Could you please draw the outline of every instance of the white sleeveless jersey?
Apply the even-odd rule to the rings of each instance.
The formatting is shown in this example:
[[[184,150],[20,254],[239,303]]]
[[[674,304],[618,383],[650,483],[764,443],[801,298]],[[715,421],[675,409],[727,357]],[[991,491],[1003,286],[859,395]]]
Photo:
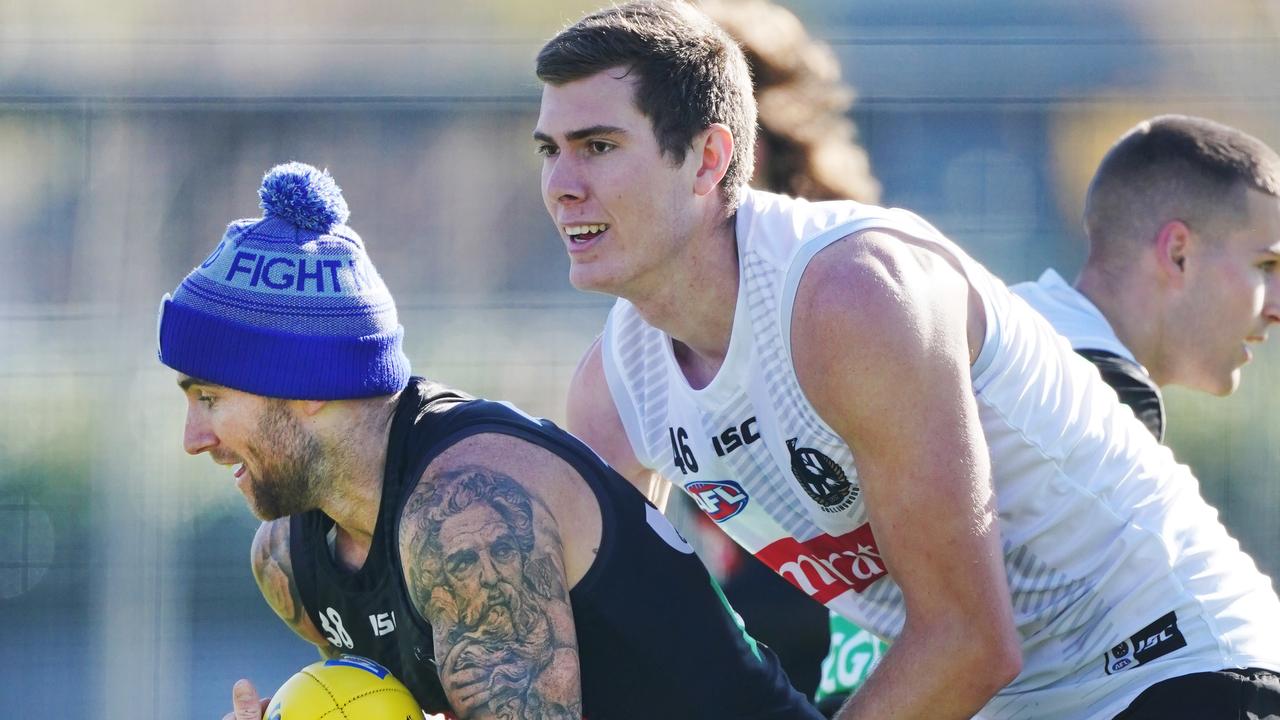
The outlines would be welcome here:
[[[1103,350],[1137,363],[1130,350],[1120,341],[1112,327],[1100,310],[1085,296],[1069,284],[1054,269],[1046,269],[1036,281],[1022,282],[1009,287],[1010,291],[1024,300],[1043,317],[1078,350]]]
[[[813,203],[749,190],[736,217],[740,280],[730,344],[722,368],[706,388],[692,390],[674,358],[669,337],[646,324],[629,302],[617,301],[603,334],[603,361],[608,385],[638,460],[676,483],[735,540],[816,600],[884,638],[899,634],[906,619],[901,591],[886,571],[864,506],[851,449],[816,413],[799,387],[789,352],[793,296],[809,259],[831,242],[860,230],[880,228],[920,240],[957,261],[984,303],[988,330],[970,377],[990,455],[1015,622],[1022,642],[1023,672],[983,709],[983,718],[1111,718],[1149,684],[1186,673],[1246,666],[1280,669],[1280,604],[1269,581],[1232,540],[1199,494],[1197,481],[1119,402],[1088,361],[1076,355],[1042,318],[935,229],[913,214],[848,202]]]

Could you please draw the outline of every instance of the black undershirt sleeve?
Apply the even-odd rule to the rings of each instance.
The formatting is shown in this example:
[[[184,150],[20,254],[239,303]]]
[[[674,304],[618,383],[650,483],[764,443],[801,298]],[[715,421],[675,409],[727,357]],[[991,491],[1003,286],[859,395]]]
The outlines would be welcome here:
[[[1116,392],[1120,400],[1131,408],[1137,417],[1159,441],[1163,442],[1164,422],[1164,411],[1160,390],[1137,363],[1110,352],[1092,349],[1080,349],[1076,352],[1094,364],[1103,378]]]

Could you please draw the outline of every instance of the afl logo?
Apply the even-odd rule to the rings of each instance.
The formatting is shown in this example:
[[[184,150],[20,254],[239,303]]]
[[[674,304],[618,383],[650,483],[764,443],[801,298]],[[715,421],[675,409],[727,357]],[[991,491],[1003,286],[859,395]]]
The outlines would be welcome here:
[[[738,514],[747,506],[749,499],[748,495],[738,483],[731,481],[696,481],[686,484],[685,489],[698,507],[716,523],[721,523]]]
[[[831,513],[840,512],[850,507],[859,495],[860,489],[848,480],[845,473],[838,463],[814,448],[797,447],[798,437],[787,440],[791,463],[791,471],[809,497],[819,504],[824,511]]]

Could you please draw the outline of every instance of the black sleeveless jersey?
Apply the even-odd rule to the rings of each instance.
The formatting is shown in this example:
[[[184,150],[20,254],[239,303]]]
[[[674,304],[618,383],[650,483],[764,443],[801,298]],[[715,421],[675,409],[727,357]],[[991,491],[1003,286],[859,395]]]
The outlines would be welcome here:
[[[1136,416],[1159,441],[1163,443],[1164,425],[1164,411],[1160,389],[1136,362],[1111,352],[1093,349],[1078,349],[1077,353],[1095,365],[1105,382],[1113,388],[1122,402],[1130,407]]]
[[[334,563],[326,537],[334,522],[317,510],[291,518],[290,553],[304,610],[336,650],[367,656],[386,666],[410,688],[428,713],[450,712],[435,669],[431,626],[411,604],[398,554],[398,524],[404,503],[431,459],[462,439],[482,432],[515,436],[549,450],[575,468],[595,494],[602,516],[602,537],[594,564],[569,593],[578,641],[584,714],[589,720],[636,719],[818,719],[822,716],[789,684],[773,652],[749,637],[699,560],[654,507],[585,445],[546,420],[532,419],[507,404],[474,399],[415,377],[402,395],[391,425],[381,504],[369,554],[362,569],[348,573]]]

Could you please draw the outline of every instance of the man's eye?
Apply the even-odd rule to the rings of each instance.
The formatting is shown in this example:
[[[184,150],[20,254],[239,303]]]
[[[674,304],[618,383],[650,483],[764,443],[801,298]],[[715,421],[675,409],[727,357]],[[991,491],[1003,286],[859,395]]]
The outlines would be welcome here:
[[[446,563],[448,571],[455,574],[463,571],[476,563],[479,559],[476,553],[472,551],[461,551],[448,556]]]
[[[508,560],[515,554],[515,548],[507,543],[497,543],[492,548],[492,554],[495,560],[502,561]]]
[[[198,402],[202,403],[206,405],[206,407],[212,407],[214,403],[215,399],[212,395],[199,394],[197,398]]]
[[[1268,260],[1260,264],[1259,268],[1268,273],[1273,272],[1280,266],[1280,261],[1274,260]]]
[[[614,144],[604,141],[592,141],[587,144],[587,149],[593,154],[604,154],[609,152],[616,147]]]
[[[544,145],[538,145],[535,149],[536,154],[543,157],[550,157],[555,155],[559,150],[553,145],[542,144]]]

